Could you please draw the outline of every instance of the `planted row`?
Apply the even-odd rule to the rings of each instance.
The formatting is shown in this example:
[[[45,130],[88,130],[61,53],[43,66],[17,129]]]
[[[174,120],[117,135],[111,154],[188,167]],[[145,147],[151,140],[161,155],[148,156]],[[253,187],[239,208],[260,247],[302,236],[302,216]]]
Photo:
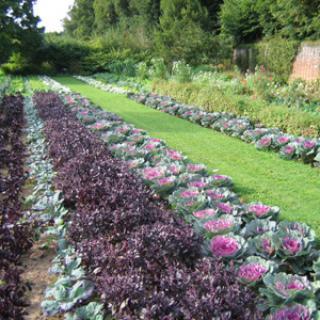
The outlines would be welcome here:
[[[39,118],[31,100],[31,98],[27,97],[25,110],[28,124],[27,132],[28,150],[30,155],[27,162],[29,169],[29,179],[33,181],[33,191],[26,200],[28,204],[28,219],[31,221],[36,221],[38,234],[41,234],[41,240],[49,239],[48,241],[52,246],[52,242],[56,243],[57,254],[53,262],[52,266],[48,272],[56,275],[56,281],[48,287],[45,293],[45,298],[41,303],[45,316],[56,316],[60,314],[64,314],[66,320],[74,320],[79,319],[86,320],[102,320],[103,316],[101,310],[101,305],[95,301],[90,300],[95,299],[94,292],[94,285],[86,278],[86,274],[81,266],[81,260],[75,253],[74,249],[66,238],[66,232],[70,213],[63,207],[63,199],[61,196],[61,191],[55,189],[54,184],[54,179],[55,175],[52,164],[47,154],[47,146],[43,132],[43,123]]]
[[[252,292],[239,284],[232,269],[226,270],[221,262],[213,258],[203,258],[201,254],[204,243],[191,228],[169,211],[165,210],[165,204],[134,174],[127,169],[127,163],[114,159],[103,143],[77,120],[74,114],[68,112],[56,94],[37,94],[34,98],[41,118],[45,121],[46,127],[45,131],[49,144],[49,153],[53,160],[55,168],[58,173],[56,182],[64,194],[64,205],[77,211],[72,215],[71,225],[68,233],[98,289],[106,307],[119,319],[207,319],[217,317],[221,319],[252,319],[259,318],[259,313],[255,308],[256,298]],[[95,115],[109,122],[118,122],[120,118],[97,109]],[[86,100],[80,99],[81,104],[88,104]]]
[[[232,190],[232,180],[228,177],[216,174],[209,175],[204,165],[192,163],[179,152],[168,148],[163,141],[149,137],[145,131],[137,129],[125,123],[115,115],[104,112],[90,105],[89,101],[77,95],[65,95],[64,101],[77,116],[80,121],[97,134],[101,139],[107,143],[114,156],[126,161],[128,167],[135,170],[152,189],[163,198],[168,199],[174,209],[187,221],[193,224],[194,228],[209,241],[209,250],[214,256],[222,258],[227,262],[232,261],[236,262],[238,277],[242,282],[256,288],[266,300],[265,308],[280,314],[284,310],[289,313],[305,308],[310,315],[316,311],[318,299],[318,284],[317,280],[319,252],[315,244],[315,233],[303,223],[279,222],[279,208],[259,203],[244,204],[240,202],[239,198]],[[283,286],[282,292],[277,291],[278,286]],[[301,302],[308,307],[301,307]]]
[[[32,237],[31,228],[29,223],[19,221],[23,216],[21,202],[22,190],[25,179],[24,165],[25,149],[22,138],[24,122],[23,109],[24,98],[20,96],[7,96],[3,98],[0,107],[0,318],[16,320],[23,319],[23,309],[25,302],[23,299],[23,295],[27,288],[20,280],[21,270],[19,267],[20,258],[30,247],[32,243]]]
[[[126,92],[129,98],[153,108],[190,121],[205,127],[214,129],[215,130],[243,140],[248,143],[253,143],[258,150],[271,150],[279,153],[280,157],[287,160],[301,160],[305,163],[309,163],[316,167],[320,167],[320,139],[315,139],[287,134],[276,128],[265,128],[261,125],[252,123],[248,117],[239,117],[232,113],[220,112],[208,112],[204,111],[199,108],[178,103],[172,98],[150,93],[134,93]],[[115,86],[110,85],[106,85],[94,79],[87,77],[77,77],[77,78],[103,90],[118,93],[122,93],[123,89],[117,91]],[[108,89],[112,86],[112,90]]]

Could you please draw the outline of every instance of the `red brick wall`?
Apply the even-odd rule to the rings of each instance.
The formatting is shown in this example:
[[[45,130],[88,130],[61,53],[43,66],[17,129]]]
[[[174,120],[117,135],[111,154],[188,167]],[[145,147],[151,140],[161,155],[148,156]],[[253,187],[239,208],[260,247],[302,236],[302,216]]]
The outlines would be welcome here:
[[[300,78],[304,80],[313,80],[320,79],[320,46],[315,46],[304,44],[303,43],[294,62],[293,67],[292,73],[290,79],[295,79]]]

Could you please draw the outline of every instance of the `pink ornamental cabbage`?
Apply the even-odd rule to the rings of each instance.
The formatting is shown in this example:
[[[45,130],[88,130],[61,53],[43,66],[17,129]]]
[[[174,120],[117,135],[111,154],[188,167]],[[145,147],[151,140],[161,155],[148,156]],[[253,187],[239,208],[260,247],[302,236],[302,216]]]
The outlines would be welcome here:
[[[225,236],[221,235],[222,236],[217,236],[212,239],[211,244],[211,250],[214,255],[220,257],[231,257],[235,255],[241,248],[240,244],[239,244],[235,238],[229,236]]]
[[[317,144],[313,141],[311,140],[307,140],[303,143],[303,147],[306,149],[313,149],[316,145]]]
[[[252,263],[250,263],[243,265],[239,268],[238,275],[241,278],[247,282],[256,282],[262,279],[263,276],[268,272],[268,268],[256,262]]]
[[[262,146],[266,147],[271,145],[272,141],[272,138],[270,137],[264,137],[260,139],[258,143]]]
[[[287,295],[287,292],[290,291],[295,291],[295,292],[304,290],[306,288],[305,284],[297,279],[294,279],[290,282],[289,282],[286,284],[280,281],[278,281],[275,283],[275,287],[277,290],[285,295]]]
[[[221,218],[219,219],[211,220],[204,223],[204,229],[209,232],[216,233],[229,229],[234,226],[234,220],[230,218]]]
[[[182,192],[181,191],[180,196],[182,198],[190,198],[198,196],[201,193],[197,190],[186,190]]]
[[[298,239],[289,237],[285,237],[282,241],[282,245],[285,250],[291,255],[295,255],[300,252],[302,248],[301,247],[301,243]]]
[[[225,195],[222,193],[215,190],[208,190],[206,193],[208,197],[209,197],[214,200],[221,200],[225,199]]]
[[[176,175],[180,174],[182,171],[182,167],[178,165],[172,164],[173,165],[169,165],[168,170],[171,174]]]
[[[163,170],[158,168],[145,168],[143,171],[143,175],[144,179],[148,180],[152,180],[157,179],[163,177],[164,177],[165,174]]]
[[[170,150],[170,149],[166,151],[167,156],[172,160],[176,161],[180,161],[184,159],[184,157],[179,152],[175,150]]]
[[[254,214],[257,218],[261,218],[265,216],[265,215],[269,213],[272,208],[269,206],[261,204],[253,204],[248,206],[248,211]]]
[[[218,203],[218,205],[217,206],[220,211],[227,214],[231,214],[233,211],[234,207],[231,205],[227,203]]]
[[[158,185],[160,186],[164,186],[169,185],[175,182],[176,178],[171,176],[172,177],[167,177],[161,178],[158,180],[157,181]]]
[[[312,316],[308,308],[300,304],[296,304],[291,306],[282,308],[273,313],[268,319],[269,320],[311,320]]]
[[[282,145],[286,144],[290,142],[290,138],[286,136],[281,136],[279,137],[278,137],[276,141],[280,144]]]
[[[212,209],[205,209],[203,210],[197,211],[192,214],[197,218],[202,219],[203,219],[214,216],[216,216],[217,212],[216,210]]]
[[[290,155],[294,154],[295,150],[296,150],[294,146],[292,145],[287,145],[289,146],[285,146],[283,149],[283,151],[286,155]]]
[[[188,164],[187,167],[188,172],[195,173],[200,172],[206,169],[206,167],[204,165],[200,164]]]
[[[275,249],[271,240],[267,238],[265,238],[261,240],[261,248],[263,251],[265,253],[270,256],[274,253]]]
[[[196,181],[192,181],[188,183],[188,187],[192,187],[202,189],[208,186],[208,183],[204,181],[200,180]]]

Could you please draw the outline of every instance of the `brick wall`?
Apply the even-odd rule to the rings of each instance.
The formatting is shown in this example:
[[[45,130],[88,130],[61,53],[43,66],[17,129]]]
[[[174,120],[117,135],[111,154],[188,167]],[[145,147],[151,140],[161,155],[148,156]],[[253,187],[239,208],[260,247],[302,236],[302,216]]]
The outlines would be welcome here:
[[[306,80],[313,80],[320,79],[320,45],[316,46],[314,45],[302,44],[298,54],[294,62],[293,67],[292,73],[290,79],[295,79],[300,78]]]

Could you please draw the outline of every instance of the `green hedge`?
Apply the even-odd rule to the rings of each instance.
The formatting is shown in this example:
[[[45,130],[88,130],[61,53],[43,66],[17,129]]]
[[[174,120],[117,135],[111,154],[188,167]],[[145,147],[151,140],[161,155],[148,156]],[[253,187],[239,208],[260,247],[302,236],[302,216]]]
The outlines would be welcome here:
[[[227,94],[209,85],[192,83],[182,84],[172,81],[167,81],[159,80],[153,82],[153,90],[159,94],[171,96],[180,102],[196,106],[200,106],[207,111],[212,112],[216,111],[221,112],[231,112],[239,115],[246,116],[256,123],[260,122],[269,127],[277,127],[286,132],[298,135],[315,136],[319,136],[320,132],[320,114],[311,113],[281,105],[269,104],[267,102],[257,99],[255,100],[251,97],[243,95],[235,95]]]
[[[264,65],[267,70],[275,74],[280,80],[287,81],[291,73],[292,67],[293,62],[297,54],[299,47],[299,41],[283,39],[284,38],[274,37],[275,38],[266,39],[258,42],[255,46],[257,54],[257,61],[258,65]]]

